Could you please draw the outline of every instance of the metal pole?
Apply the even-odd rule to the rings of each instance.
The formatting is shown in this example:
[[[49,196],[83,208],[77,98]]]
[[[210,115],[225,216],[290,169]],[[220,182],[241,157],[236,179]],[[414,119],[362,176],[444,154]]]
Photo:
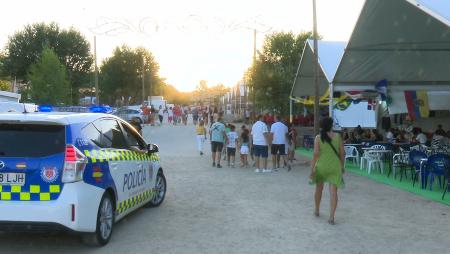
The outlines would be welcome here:
[[[145,99],[145,59],[143,55],[142,72],[142,105],[144,105]]]
[[[289,123],[292,123],[293,121],[293,100],[291,99],[289,99],[290,103],[290,112]]]
[[[239,87],[239,117],[243,116],[242,115],[242,97],[243,95],[241,93],[242,89],[241,88],[242,84],[240,84]]]
[[[255,83],[253,83],[252,90],[253,93],[252,98],[252,122],[255,122],[256,114],[256,96]],[[256,29],[254,29],[254,44],[253,61],[253,65],[255,71],[256,63]]]
[[[333,83],[330,83],[329,86],[329,92],[330,96],[329,101],[329,117],[333,118],[333,107],[334,109],[333,105],[334,101],[333,95],[334,93],[334,88]]]
[[[314,85],[315,91],[314,96],[315,94],[314,105],[314,131],[315,135],[319,134],[319,106],[320,108],[319,101],[319,91],[318,72],[317,68],[318,62],[318,46],[317,37],[318,39],[317,30],[317,26],[316,5],[316,0],[313,0],[313,28],[314,50],[314,57],[315,59],[313,67],[314,67]]]
[[[151,69],[150,69],[149,74],[149,82],[148,80],[149,84],[149,106],[153,105],[152,104],[152,98],[151,100],[152,92],[152,78]],[[150,68],[150,65],[149,67]]]
[[[96,104],[99,105],[100,105],[99,88],[98,79],[98,75],[97,58],[96,41],[96,36],[94,36],[94,51],[95,73],[95,88]]]

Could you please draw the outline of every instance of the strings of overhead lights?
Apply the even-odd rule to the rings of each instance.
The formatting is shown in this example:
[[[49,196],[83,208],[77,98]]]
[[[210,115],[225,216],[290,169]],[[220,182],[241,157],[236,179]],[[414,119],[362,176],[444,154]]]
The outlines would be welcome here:
[[[268,33],[274,30],[272,27],[264,24],[259,21],[259,16],[243,20],[227,20],[217,17],[206,17],[194,14],[192,14],[176,19],[162,20],[152,17],[144,17],[135,22],[128,19],[115,17],[102,17],[97,20],[97,24],[88,30],[97,35],[116,36],[127,33],[135,33],[143,35],[150,36],[160,33],[171,31],[187,33],[192,33],[199,32],[204,33],[219,34],[235,32],[246,30],[255,30],[259,33]]]

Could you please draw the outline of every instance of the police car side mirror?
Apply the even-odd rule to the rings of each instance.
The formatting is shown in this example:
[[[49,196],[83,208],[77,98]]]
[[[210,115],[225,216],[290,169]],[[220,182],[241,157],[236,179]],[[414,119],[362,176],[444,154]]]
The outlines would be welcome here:
[[[153,144],[148,144],[147,149],[148,152],[151,153],[155,153],[159,152],[159,147],[157,145]]]

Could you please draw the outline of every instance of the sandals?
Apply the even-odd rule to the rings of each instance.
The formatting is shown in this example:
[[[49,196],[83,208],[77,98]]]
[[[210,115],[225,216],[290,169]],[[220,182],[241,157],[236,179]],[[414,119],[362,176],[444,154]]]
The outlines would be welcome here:
[[[333,220],[335,219],[328,219],[328,224],[332,225],[336,225],[335,221]],[[319,212],[316,211],[313,213],[316,218],[320,217],[320,216]]]

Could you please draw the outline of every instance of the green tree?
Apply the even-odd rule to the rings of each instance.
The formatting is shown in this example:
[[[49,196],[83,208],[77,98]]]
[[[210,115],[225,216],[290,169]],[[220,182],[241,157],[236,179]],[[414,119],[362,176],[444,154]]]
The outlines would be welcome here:
[[[30,83],[30,94],[33,101],[39,104],[47,104],[58,105],[67,103],[70,98],[70,94],[69,83],[67,79],[65,66],[60,62],[57,55],[50,48],[45,48],[42,52],[41,57],[36,63],[31,65],[27,77]]]
[[[10,82],[4,80],[0,80],[0,91],[10,91],[11,89],[11,87]]]
[[[111,104],[114,104],[123,97],[126,98],[132,97],[131,103],[140,103],[142,99],[142,88],[143,60],[144,62],[144,76],[145,98],[149,95],[161,95],[164,91],[164,80],[159,75],[159,65],[151,52],[142,47],[133,49],[125,45],[114,49],[113,56],[104,60],[100,69],[101,73],[100,91],[101,93],[101,101]]]
[[[7,75],[18,79],[27,80],[27,72],[32,64],[36,63],[40,58],[44,48],[47,47],[51,49],[55,52],[61,63],[65,65],[73,96],[73,103],[78,102],[78,88],[89,81],[89,74],[93,61],[90,51],[90,47],[89,43],[80,32],[73,28],[67,29],[62,29],[55,23],[46,24],[44,23],[38,23],[25,26],[23,30],[17,32],[9,38],[5,48],[4,57],[0,57],[3,66],[3,70]]]
[[[291,32],[278,32],[266,36],[262,50],[262,52],[258,52],[258,57],[253,65],[244,76],[245,82],[255,87],[256,97],[256,106],[261,109],[266,109],[275,110],[285,115],[288,114],[289,107],[288,100],[292,85],[303,49],[306,40],[312,36],[312,32],[303,33],[296,35]]]

